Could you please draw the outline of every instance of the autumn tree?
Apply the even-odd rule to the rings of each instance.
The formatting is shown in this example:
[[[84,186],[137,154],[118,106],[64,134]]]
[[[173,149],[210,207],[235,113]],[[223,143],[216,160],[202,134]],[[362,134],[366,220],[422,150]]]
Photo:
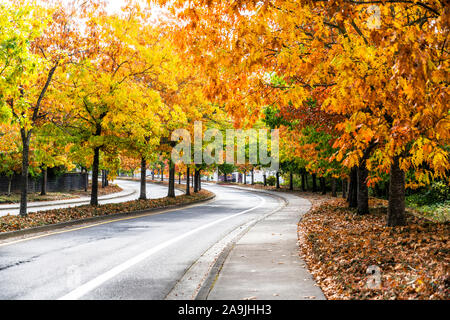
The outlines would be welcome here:
[[[334,128],[339,132],[333,147],[338,149],[335,159],[349,168],[358,168],[359,203],[367,203],[365,192],[370,171],[390,172],[391,183],[388,216],[388,226],[396,226],[405,224],[404,195],[406,182],[405,171],[415,170],[417,180],[427,182],[434,178],[445,176],[449,166],[447,150],[449,126],[448,97],[448,34],[449,10],[445,1],[431,0],[426,2],[414,1],[358,2],[339,0],[325,2],[308,0],[294,2],[281,0],[265,1],[244,1],[229,3],[201,0],[188,2],[179,0],[171,2],[179,18],[183,20],[179,32],[184,41],[182,45],[198,57],[198,62],[210,77],[206,90],[210,98],[225,103],[226,109],[237,119],[257,120],[263,106],[274,104],[302,109],[311,96],[319,101],[322,111],[343,117]],[[283,77],[281,83],[272,83],[273,73]],[[322,91],[321,97],[317,97],[316,90]]]

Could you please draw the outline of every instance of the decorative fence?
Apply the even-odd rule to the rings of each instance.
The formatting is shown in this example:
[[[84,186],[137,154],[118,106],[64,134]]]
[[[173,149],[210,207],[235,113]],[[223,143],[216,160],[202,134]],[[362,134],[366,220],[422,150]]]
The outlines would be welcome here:
[[[88,175],[85,173],[67,173],[62,175],[56,176],[48,176],[47,181],[47,192],[64,192],[76,190],[84,190],[88,180]],[[43,179],[30,177],[28,186],[30,193],[39,192],[41,191],[42,183]],[[20,192],[21,184],[21,177],[18,175],[14,175],[11,181],[11,192]],[[9,182],[8,178],[4,176],[0,176],[0,193],[8,193],[8,188]]]

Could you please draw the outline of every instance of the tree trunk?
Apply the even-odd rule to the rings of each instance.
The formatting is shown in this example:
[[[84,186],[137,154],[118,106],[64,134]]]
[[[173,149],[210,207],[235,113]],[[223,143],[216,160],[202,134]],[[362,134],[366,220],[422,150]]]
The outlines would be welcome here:
[[[191,168],[187,167],[186,178],[186,195],[190,195],[190,169]]]
[[[332,197],[335,197],[336,199],[337,195],[337,183],[336,178],[332,178],[331,184],[332,192]]]
[[[140,200],[147,200],[146,183],[146,169],[147,165],[145,157],[142,157],[141,160],[141,168],[140,187]]]
[[[224,182],[228,182],[227,177],[226,173],[225,175],[224,173]]]
[[[161,168],[160,173],[161,177],[159,178],[161,178],[161,182],[164,182],[164,170],[162,169]]]
[[[292,192],[294,189],[294,180],[293,182],[294,177],[293,172],[290,172],[290,184],[289,188]]]
[[[251,185],[254,185],[255,184],[254,177],[254,169],[252,169],[251,174]]]
[[[175,198],[175,165],[170,159],[169,162],[169,178],[168,197],[170,198]]]
[[[29,154],[30,142],[31,132],[27,132],[23,129],[21,129],[22,145],[23,145],[22,156],[22,165],[21,188],[21,193],[20,212],[20,216],[27,216],[28,189],[28,180],[29,158]]]
[[[8,178],[8,190],[7,195],[8,197],[11,196],[12,179],[13,175],[9,175]]]
[[[276,174],[276,189],[280,189],[280,174],[278,171]]]
[[[327,191],[326,186],[326,179],[325,177],[321,177],[320,180],[321,187],[322,193],[322,195],[326,195]]]
[[[313,184],[312,188],[313,193],[316,193],[318,191],[317,188],[317,176],[316,174],[312,174],[312,182]]]
[[[154,170],[152,170],[152,181],[156,180],[154,178],[154,173],[155,175]]]
[[[357,213],[360,215],[364,215],[369,213],[369,202],[368,204],[369,199],[367,183],[368,173],[365,160],[363,160],[358,168],[357,174],[358,180],[357,185],[358,183],[357,202]]]
[[[247,174],[246,176],[246,172],[245,170],[243,174],[244,176],[244,185],[248,184],[247,183],[247,178],[246,180]]]
[[[345,199],[347,198],[347,184],[345,179],[343,179],[342,182],[342,198]]]
[[[199,187],[198,178],[199,172],[196,168],[195,170],[194,177],[194,193],[198,193],[199,191]]]
[[[406,225],[405,204],[405,173],[400,169],[399,162],[399,157],[395,157],[391,166],[390,181],[389,204],[388,210],[387,225],[390,227],[402,226]]]
[[[264,173],[263,177],[264,183],[265,188],[267,185],[267,177],[266,173]]]
[[[98,147],[94,148],[94,155],[92,171],[92,183],[91,202],[91,206],[98,206],[98,185],[99,169],[100,149],[101,148]]]
[[[181,172],[177,175],[179,175],[179,185],[181,185],[181,179],[182,173]]]
[[[41,192],[41,196],[45,196],[47,193],[47,168],[43,168],[42,170],[43,178],[42,176]]]
[[[199,170],[198,175],[198,183],[199,191],[203,190],[202,189],[201,174],[201,170]]]
[[[358,204],[357,202],[358,178],[358,169],[357,167],[353,167],[351,171],[350,178],[349,190],[348,195],[348,199],[349,207],[352,208],[357,208]]]
[[[101,170],[102,178],[102,185],[101,183],[102,188],[105,188],[106,184],[105,179],[105,170],[103,169]]]
[[[89,176],[88,169],[86,168],[84,168],[85,172],[85,192],[87,192],[89,187]]]
[[[303,192],[306,192],[307,190],[307,185],[306,187],[307,182],[306,180],[307,178],[305,173],[302,173],[302,185],[301,187]]]

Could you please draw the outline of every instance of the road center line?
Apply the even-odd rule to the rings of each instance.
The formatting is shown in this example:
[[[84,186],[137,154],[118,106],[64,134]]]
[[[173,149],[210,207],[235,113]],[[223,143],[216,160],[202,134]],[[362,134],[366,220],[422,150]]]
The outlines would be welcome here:
[[[255,196],[261,200],[260,204],[252,208],[236,214],[223,218],[200,227],[158,245],[130,259],[101,275],[82,285],[59,299],[57,300],[76,300],[80,298],[114,277],[126,270],[141,262],[149,257],[165,248],[198,232],[230,219],[234,218],[255,210],[261,207],[266,203],[265,199],[259,196]]]

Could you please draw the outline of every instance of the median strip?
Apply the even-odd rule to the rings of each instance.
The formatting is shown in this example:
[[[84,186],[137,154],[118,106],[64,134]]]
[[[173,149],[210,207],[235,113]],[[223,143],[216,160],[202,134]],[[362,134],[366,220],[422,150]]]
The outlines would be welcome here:
[[[0,239],[6,239],[23,235],[53,230],[81,224],[90,222],[94,222],[115,217],[139,214],[157,210],[181,207],[210,200],[214,198],[214,194],[203,189],[202,191],[189,195],[182,195],[175,198],[166,198],[146,200],[138,200],[121,203],[107,204],[95,207],[89,205],[70,208],[58,209],[31,213],[25,217],[11,215],[0,217]]]

